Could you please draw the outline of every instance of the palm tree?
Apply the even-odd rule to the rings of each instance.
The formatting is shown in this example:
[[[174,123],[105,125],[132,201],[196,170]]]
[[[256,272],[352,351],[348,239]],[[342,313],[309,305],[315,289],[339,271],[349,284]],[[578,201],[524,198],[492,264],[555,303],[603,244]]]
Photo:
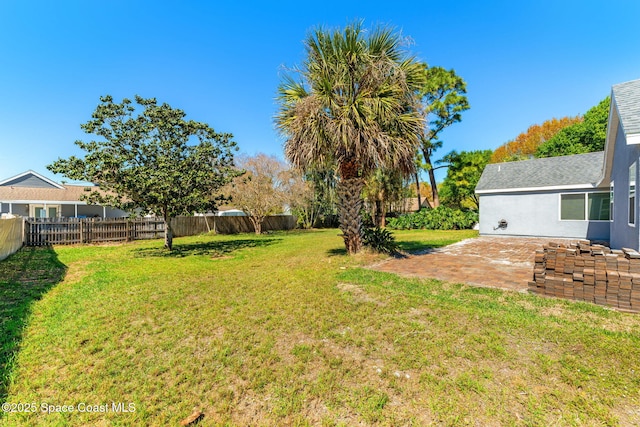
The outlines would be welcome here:
[[[330,167],[336,168],[338,173],[339,221],[347,251],[351,255],[361,250],[361,194],[366,177],[377,168],[393,169],[405,174],[413,173],[415,167],[414,156],[419,144],[424,124],[417,95],[425,81],[424,67],[403,51],[403,38],[386,28],[376,28],[368,35],[358,22],[348,26],[342,31],[315,30],[305,41],[307,57],[302,67],[296,71],[301,78],[298,82],[290,76],[285,76],[279,88],[279,109],[276,119],[277,126],[286,139],[285,155],[293,165],[305,171]]]

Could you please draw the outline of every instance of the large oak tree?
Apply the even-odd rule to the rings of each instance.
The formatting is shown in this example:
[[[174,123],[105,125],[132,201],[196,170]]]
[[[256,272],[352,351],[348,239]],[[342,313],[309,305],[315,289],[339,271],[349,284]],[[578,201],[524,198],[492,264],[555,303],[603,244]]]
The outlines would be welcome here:
[[[83,196],[88,202],[116,207],[132,212],[155,215],[164,219],[165,226],[165,247],[171,250],[173,239],[171,219],[178,215],[215,210],[218,198],[213,196],[238,173],[233,166],[233,151],[236,145],[229,133],[217,133],[207,124],[185,119],[185,112],[165,104],[159,105],[154,98],[146,99],[136,95],[134,104],[127,98],[116,104],[111,96],[103,96],[90,121],[80,126],[86,133],[96,135],[98,139],[88,142],[76,141],[76,145],[86,152],[84,159],[73,156],[67,159],[59,159],[47,167],[53,172],[62,174],[71,179],[94,182],[102,191],[93,191]]]
[[[546,121],[539,125],[537,124],[530,126],[527,131],[520,134],[513,140],[506,143],[496,149],[491,156],[490,162],[493,163],[525,160],[534,157],[539,147],[550,140],[563,129],[583,121],[583,117],[577,116],[575,117],[564,117],[560,119],[554,118]]]

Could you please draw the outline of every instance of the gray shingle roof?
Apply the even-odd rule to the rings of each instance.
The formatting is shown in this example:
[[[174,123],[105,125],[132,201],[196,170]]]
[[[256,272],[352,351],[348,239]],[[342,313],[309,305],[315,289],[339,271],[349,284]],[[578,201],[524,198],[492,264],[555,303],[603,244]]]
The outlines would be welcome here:
[[[636,134],[640,134],[640,79],[618,84],[612,87],[613,93],[616,103],[623,128],[626,135]]]
[[[502,190],[552,187],[583,186],[587,188],[592,187],[600,178],[603,165],[604,152],[589,153],[567,156],[544,158],[513,162],[498,163],[487,165],[476,187],[476,192],[485,191],[489,192]]]

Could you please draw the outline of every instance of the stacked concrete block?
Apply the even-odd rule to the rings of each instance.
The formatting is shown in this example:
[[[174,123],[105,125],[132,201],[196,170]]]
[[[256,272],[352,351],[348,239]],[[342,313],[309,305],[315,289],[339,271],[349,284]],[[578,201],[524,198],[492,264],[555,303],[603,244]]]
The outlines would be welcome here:
[[[617,308],[625,311],[640,312],[640,253],[632,249],[612,250],[605,246],[591,243],[587,240],[580,240],[575,243],[568,245],[549,243],[540,250],[536,251],[533,278],[529,283],[529,292],[549,296],[584,301]]]

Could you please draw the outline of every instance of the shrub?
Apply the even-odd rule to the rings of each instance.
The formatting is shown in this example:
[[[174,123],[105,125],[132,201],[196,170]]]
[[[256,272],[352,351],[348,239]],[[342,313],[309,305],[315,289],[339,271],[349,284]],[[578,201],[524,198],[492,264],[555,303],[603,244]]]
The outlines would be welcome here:
[[[373,228],[365,228],[363,230],[363,245],[376,252],[390,254],[398,253],[398,245],[395,238],[389,230],[377,227]]]
[[[434,209],[424,209],[418,212],[402,215],[396,218],[390,218],[386,227],[393,229],[421,229],[446,230],[469,229],[478,221],[478,213],[473,211],[464,211],[443,206],[440,206]]]

